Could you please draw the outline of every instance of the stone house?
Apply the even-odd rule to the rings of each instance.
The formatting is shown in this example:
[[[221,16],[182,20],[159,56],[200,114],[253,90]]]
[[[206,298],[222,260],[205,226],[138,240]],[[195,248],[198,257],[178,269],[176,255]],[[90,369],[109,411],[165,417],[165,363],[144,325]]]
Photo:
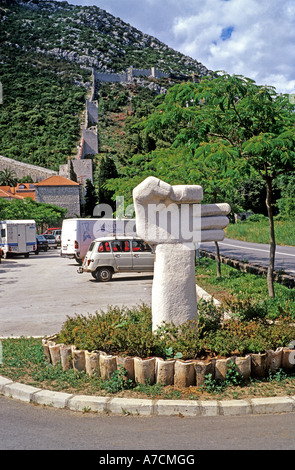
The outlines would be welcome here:
[[[66,208],[68,211],[65,217],[76,217],[80,216],[80,184],[61,176],[52,176],[42,181],[34,184],[35,190],[35,198],[36,202],[41,202],[55,205],[59,207]]]

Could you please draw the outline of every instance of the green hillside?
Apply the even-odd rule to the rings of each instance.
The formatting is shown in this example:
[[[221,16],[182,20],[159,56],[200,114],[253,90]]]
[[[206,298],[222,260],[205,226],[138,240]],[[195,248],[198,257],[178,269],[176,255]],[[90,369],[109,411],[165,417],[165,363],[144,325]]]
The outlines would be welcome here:
[[[3,89],[3,103],[0,107],[0,155],[57,170],[59,165],[67,160],[67,156],[76,155],[81,132],[81,121],[87,95],[90,88],[90,67],[102,72],[122,72],[132,65],[137,68],[149,68],[154,66],[167,73],[189,76],[193,73],[198,77],[207,74],[208,70],[200,63],[175,51],[156,39],[141,32],[97,7],[81,7],[62,2],[34,0],[28,1],[1,1],[0,12],[0,79]]]

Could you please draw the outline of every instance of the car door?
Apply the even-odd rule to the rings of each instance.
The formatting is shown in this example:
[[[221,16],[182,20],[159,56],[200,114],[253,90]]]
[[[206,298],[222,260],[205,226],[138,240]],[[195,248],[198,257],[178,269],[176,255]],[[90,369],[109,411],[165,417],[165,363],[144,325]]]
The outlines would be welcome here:
[[[111,242],[111,245],[114,259],[116,267],[119,272],[130,271],[132,270],[132,256],[130,242],[127,238],[123,240],[115,240]]]
[[[133,240],[131,246],[132,244],[132,252],[133,270],[138,270],[138,272],[145,271],[149,271],[149,272],[153,271],[154,265],[154,254],[152,249],[150,245],[142,240]]]

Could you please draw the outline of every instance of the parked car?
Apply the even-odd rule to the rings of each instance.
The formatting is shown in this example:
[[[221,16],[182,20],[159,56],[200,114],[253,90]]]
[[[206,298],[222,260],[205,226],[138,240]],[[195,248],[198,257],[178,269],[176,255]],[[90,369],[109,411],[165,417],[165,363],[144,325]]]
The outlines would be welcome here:
[[[60,227],[56,228],[49,228],[43,233],[46,234],[54,235],[56,239],[58,246],[62,245],[61,244],[61,238],[62,228]]]
[[[48,242],[48,248],[54,248],[56,249],[58,245],[58,244],[54,235],[48,234],[43,234],[43,235]]]
[[[98,238],[91,242],[89,248],[82,265],[78,270],[79,273],[87,272],[91,274],[97,281],[104,282],[110,281],[114,273],[129,272],[153,272],[154,268],[154,253],[151,246],[139,238],[135,237],[114,237],[108,237]]]
[[[60,229],[58,229],[52,232],[56,239],[58,246],[61,246],[61,236],[62,230]]]
[[[37,246],[35,252],[35,254],[39,254],[40,251],[44,251],[47,252],[48,250],[48,241],[45,237],[44,235],[37,235],[36,238]]]

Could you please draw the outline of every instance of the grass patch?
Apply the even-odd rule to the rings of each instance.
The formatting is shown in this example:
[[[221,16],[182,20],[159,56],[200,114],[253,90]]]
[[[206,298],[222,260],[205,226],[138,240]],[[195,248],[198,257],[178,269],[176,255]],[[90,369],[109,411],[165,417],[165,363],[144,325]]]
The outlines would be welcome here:
[[[228,225],[226,232],[227,237],[230,238],[248,242],[268,244],[270,239],[269,226],[268,218],[263,216],[257,221],[253,220],[253,216],[244,221],[238,221],[237,223]],[[281,218],[275,220],[275,233],[277,245],[295,246],[295,219],[279,219]]]
[[[262,316],[273,320],[282,315],[290,316],[295,319],[295,289],[290,289],[278,283],[275,283],[275,298],[271,299],[268,295],[267,282],[265,277],[243,272],[224,264],[221,267],[221,277],[216,277],[216,264],[215,260],[203,257],[196,266],[196,283],[205,290],[230,308],[240,312],[254,310]]]

